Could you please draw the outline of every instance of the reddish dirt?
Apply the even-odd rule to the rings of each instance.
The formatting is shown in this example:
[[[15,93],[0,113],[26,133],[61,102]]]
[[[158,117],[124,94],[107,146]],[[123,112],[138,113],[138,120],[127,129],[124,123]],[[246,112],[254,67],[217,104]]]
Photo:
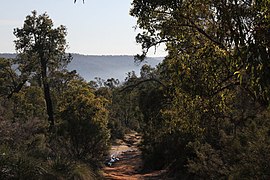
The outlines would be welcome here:
[[[136,132],[132,132],[128,134],[125,137],[124,141],[119,140],[116,145],[112,146],[111,154],[113,154],[118,157],[119,157],[120,160],[115,163],[110,167],[106,166],[103,170],[103,174],[106,179],[113,180],[155,180],[166,179],[161,175],[165,172],[163,171],[157,171],[149,173],[143,173],[142,170],[142,164],[141,153],[137,146],[139,146],[138,145],[140,141],[140,137]]]

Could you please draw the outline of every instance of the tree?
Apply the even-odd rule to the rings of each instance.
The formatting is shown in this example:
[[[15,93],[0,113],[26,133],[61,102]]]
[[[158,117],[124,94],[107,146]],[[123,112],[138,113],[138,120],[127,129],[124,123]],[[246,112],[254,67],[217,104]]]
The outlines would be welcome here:
[[[64,94],[66,99],[63,99],[59,108],[60,113],[59,113],[63,121],[62,124],[66,132],[66,134],[71,144],[70,149],[72,155],[82,161],[86,161],[92,165],[99,165],[108,152],[109,146],[110,133],[107,127],[108,123],[108,111],[106,108],[108,101],[103,97],[99,97],[95,95],[92,89],[86,82],[79,80],[75,80],[68,82],[68,90]]]
[[[65,37],[67,35],[66,28],[62,25],[56,28],[52,27],[54,26],[52,21],[46,13],[38,16],[35,10],[32,14],[27,16],[22,28],[15,28],[14,33],[17,39],[15,42],[18,53],[17,63],[19,64],[19,69],[21,73],[21,79],[25,82],[31,78],[31,76],[36,75],[39,79],[42,85],[47,108],[48,120],[51,126],[53,126],[55,122],[54,123],[53,103],[51,98],[50,87],[50,77],[53,72],[58,70],[64,67],[71,60],[71,56],[66,56],[65,51],[67,47]]]
[[[165,83],[167,88],[155,96],[155,91],[148,90],[146,98],[142,97],[144,105],[149,105],[144,112],[144,120],[148,126],[143,132],[142,148],[145,163],[157,168],[168,166],[177,171],[182,179],[201,179],[210,178],[214,179],[227,178],[269,178],[269,174],[264,165],[270,157],[263,151],[269,147],[268,136],[264,129],[269,129],[268,118],[269,93],[270,87],[269,75],[270,70],[269,35],[269,1],[220,0],[206,1],[197,0],[193,1],[185,0],[133,0],[131,14],[138,19],[137,24],[144,31],[136,37],[137,42],[142,44],[143,54],[137,58],[142,59],[146,56],[149,48],[157,46],[161,43],[166,43],[168,55],[158,69],[160,81]],[[260,142],[255,143],[251,135],[259,129],[261,136]],[[166,97],[163,105],[154,106],[156,99]],[[261,159],[255,163],[251,163],[255,159]]]
[[[270,84],[268,76],[269,76],[269,41],[269,25],[270,13],[268,8],[270,3],[268,0],[260,1],[247,1],[239,0],[221,1],[223,0],[201,2],[201,0],[191,1],[179,1],[159,0],[155,1],[149,0],[134,0],[132,4],[131,15],[137,18],[138,27],[144,29],[143,33],[138,34],[136,38],[137,42],[142,44],[143,54],[137,58],[145,57],[149,49],[165,42],[170,56],[174,59],[184,53],[193,54],[199,51],[202,47],[213,46],[226,56],[222,61],[228,68],[228,75],[220,85],[231,84],[232,77],[237,77],[239,86],[240,82],[244,88],[257,100],[263,104],[267,104],[269,93],[268,89]]]

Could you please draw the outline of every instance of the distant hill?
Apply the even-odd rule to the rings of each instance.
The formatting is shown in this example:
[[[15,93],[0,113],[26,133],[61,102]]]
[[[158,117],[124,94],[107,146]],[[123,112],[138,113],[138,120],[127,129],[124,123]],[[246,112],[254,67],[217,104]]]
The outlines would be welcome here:
[[[146,59],[146,62],[140,63],[139,65],[134,63],[134,57],[132,56],[125,56],[127,55],[119,56],[113,56],[115,55],[109,56],[98,56],[90,55],[72,54],[73,58],[72,62],[68,65],[68,69],[71,70],[76,70],[82,77],[88,81],[93,80],[94,80],[95,77],[99,77],[106,80],[106,79],[111,78],[119,79],[120,81],[124,81],[125,77],[126,77],[126,73],[133,71],[135,71],[136,75],[139,75],[140,69],[141,68],[143,64],[148,64],[154,67],[162,61],[164,59],[159,57],[155,58],[151,57]],[[0,57],[9,58],[15,58],[17,54],[0,54]]]
[[[15,58],[16,56],[16,54],[12,53],[14,54],[10,53],[0,53],[0,57],[5,58]]]

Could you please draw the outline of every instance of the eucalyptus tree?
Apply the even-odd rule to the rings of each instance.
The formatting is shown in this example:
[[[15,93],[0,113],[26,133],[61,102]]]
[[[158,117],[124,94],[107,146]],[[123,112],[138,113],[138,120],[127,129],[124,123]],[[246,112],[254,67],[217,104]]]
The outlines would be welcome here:
[[[50,80],[52,73],[61,69],[67,65],[71,60],[71,56],[69,55],[67,56],[65,52],[67,46],[65,36],[66,38],[67,32],[65,26],[61,25],[55,29],[52,19],[45,13],[38,16],[36,11],[33,11],[32,14],[27,16],[25,20],[22,28],[15,28],[14,33],[17,39],[15,41],[16,49],[18,53],[17,62],[19,66],[20,76],[23,82],[25,82],[34,76],[38,77],[40,83],[43,88],[44,94],[44,98],[46,102],[47,113],[50,126],[54,126],[54,119],[53,104],[50,91]]]
[[[136,57],[141,60],[146,56],[149,49],[165,42],[168,55],[158,69],[160,73],[159,78],[167,87],[165,91],[160,91],[157,97],[148,89],[149,99],[143,98],[143,105],[150,104],[146,109],[160,116],[154,118],[152,114],[145,120],[148,126],[144,132],[148,139],[143,139],[143,154],[148,164],[155,166],[153,162],[158,161],[158,166],[173,165],[183,172],[177,172],[183,175],[194,175],[198,178],[209,178],[218,179],[226,177],[245,177],[245,172],[257,168],[257,172],[249,176],[255,178],[260,173],[267,173],[268,171],[247,161],[245,166],[250,168],[243,169],[237,160],[243,161],[249,158],[245,154],[239,155],[235,151],[243,152],[250,146],[239,139],[244,137],[254,144],[254,149],[269,145],[268,140],[262,140],[260,144],[255,142],[248,132],[253,132],[252,127],[261,127],[260,120],[268,129],[267,118],[263,119],[261,111],[267,114],[267,107],[269,103],[270,82],[268,77],[270,76],[270,58],[269,47],[270,33],[269,29],[270,15],[269,9],[270,5],[270,0],[255,1],[243,0],[209,0],[205,1],[197,0],[133,0],[130,14],[137,18],[137,26],[143,30],[136,38],[137,42],[142,44],[143,54]],[[155,108],[152,98],[163,98],[167,101]],[[252,150],[245,153],[252,157],[256,154]],[[201,164],[200,158],[208,160],[207,165]],[[262,139],[267,139],[267,135],[261,130]],[[215,172],[210,170],[212,166],[216,167]],[[261,157],[261,162],[267,162]]]
[[[268,89],[270,84],[269,79],[269,48],[270,40],[269,23],[270,15],[269,8],[270,4],[269,0],[256,1],[236,0],[222,1],[224,0],[206,1],[197,0],[193,1],[185,0],[134,0],[132,4],[131,15],[137,18],[137,26],[144,31],[136,36],[136,41],[142,44],[143,54],[136,58],[141,58],[145,57],[149,49],[165,42],[170,56],[179,57],[184,53],[189,55],[193,55],[201,49],[211,46],[223,54],[225,59],[221,60],[227,68],[227,72],[228,76],[219,82],[219,86],[223,88],[233,85],[232,76],[237,79],[237,85],[241,83],[243,88],[247,89],[253,98],[259,101],[263,104],[268,104],[269,93]]]

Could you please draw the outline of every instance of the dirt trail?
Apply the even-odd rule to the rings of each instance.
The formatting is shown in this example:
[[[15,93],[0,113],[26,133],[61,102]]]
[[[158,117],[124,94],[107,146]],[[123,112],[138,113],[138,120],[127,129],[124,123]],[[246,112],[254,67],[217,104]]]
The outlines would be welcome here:
[[[157,171],[149,173],[142,173],[141,171],[142,166],[141,153],[139,149],[138,150],[138,145],[141,139],[140,135],[139,134],[135,132],[131,132],[125,136],[124,140],[117,140],[116,145],[112,146],[111,152],[111,156],[112,155],[119,157],[120,160],[116,162],[110,167],[106,167],[103,169],[103,173],[106,179],[115,180],[155,180],[164,179],[162,176],[163,171]]]

